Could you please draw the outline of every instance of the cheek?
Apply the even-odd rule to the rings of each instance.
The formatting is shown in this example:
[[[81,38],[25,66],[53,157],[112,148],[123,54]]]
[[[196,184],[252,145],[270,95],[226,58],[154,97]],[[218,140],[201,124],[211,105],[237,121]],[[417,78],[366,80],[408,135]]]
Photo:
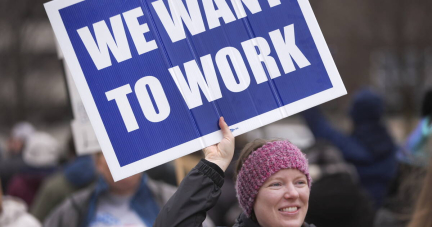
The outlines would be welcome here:
[[[276,207],[279,202],[283,197],[283,192],[282,194],[280,190],[260,190],[255,201],[254,208],[254,210],[259,210],[265,212],[271,211],[273,209],[272,208]]]
[[[269,226],[269,224],[273,218],[273,210],[276,205],[278,200],[276,197],[274,192],[270,192],[265,190],[263,191],[259,191],[253,207],[254,212],[258,222],[259,223],[263,226]]]
[[[304,204],[305,205],[307,206],[308,204],[310,193],[310,189],[308,188],[303,189],[299,190],[299,195],[300,199]]]
[[[141,180],[142,175],[141,174],[137,174],[130,177],[124,179],[117,182],[120,186],[129,187],[133,187],[139,184]]]

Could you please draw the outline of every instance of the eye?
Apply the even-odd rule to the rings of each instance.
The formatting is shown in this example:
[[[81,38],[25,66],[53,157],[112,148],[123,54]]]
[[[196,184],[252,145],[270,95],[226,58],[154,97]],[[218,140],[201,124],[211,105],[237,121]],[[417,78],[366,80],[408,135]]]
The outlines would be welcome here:
[[[300,185],[305,185],[306,183],[306,181],[304,180],[301,180],[297,181],[297,184]]]
[[[275,187],[282,186],[282,183],[280,182],[275,182],[273,183],[272,183],[268,186],[272,187]]]

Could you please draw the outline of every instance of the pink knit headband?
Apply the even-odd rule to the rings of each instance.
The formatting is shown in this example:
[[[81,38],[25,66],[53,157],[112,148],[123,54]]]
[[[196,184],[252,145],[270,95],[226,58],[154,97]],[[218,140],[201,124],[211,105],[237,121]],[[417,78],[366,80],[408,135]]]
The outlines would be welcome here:
[[[236,186],[237,197],[241,207],[246,215],[250,218],[256,197],[260,188],[268,178],[282,169],[296,169],[306,175],[308,182],[308,186],[311,187],[312,180],[309,175],[308,166],[308,162],[304,154],[294,145],[288,141],[276,141],[272,142],[269,142],[251,153],[243,164],[237,177]]]

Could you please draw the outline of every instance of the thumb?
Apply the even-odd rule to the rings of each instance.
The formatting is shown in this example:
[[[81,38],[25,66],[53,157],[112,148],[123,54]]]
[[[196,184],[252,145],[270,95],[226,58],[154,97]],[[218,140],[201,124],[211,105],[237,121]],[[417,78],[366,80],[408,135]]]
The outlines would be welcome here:
[[[224,138],[230,139],[234,137],[233,136],[232,133],[224,119],[224,117],[220,117],[219,121],[219,125],[220,127]]]

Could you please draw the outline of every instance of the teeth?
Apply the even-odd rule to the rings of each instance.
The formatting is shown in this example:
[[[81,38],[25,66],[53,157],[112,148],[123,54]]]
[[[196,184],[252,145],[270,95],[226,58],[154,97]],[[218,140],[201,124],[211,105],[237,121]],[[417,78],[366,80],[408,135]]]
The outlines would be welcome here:
[[[296,207],[286,207],[288,208],[284,208],[280,209],[281,211],[286,212],[293,212],[297,211],[298,208]]]

